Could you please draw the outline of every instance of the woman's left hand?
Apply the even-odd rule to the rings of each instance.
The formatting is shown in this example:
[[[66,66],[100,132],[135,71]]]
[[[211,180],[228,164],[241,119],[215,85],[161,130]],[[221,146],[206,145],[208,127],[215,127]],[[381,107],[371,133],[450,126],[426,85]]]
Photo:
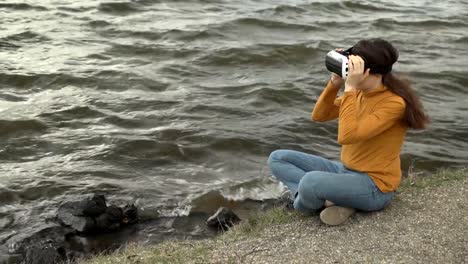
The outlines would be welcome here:
[[[365,71],[364,70],[364,66],[365,64],[363,60],[360,56],[350,55],[349,58],[348,67],[349,69],[345,84],[345,92],[348,91],[356,90],[356,89],[360,82],[364,80],[369,74],[370,68]]]

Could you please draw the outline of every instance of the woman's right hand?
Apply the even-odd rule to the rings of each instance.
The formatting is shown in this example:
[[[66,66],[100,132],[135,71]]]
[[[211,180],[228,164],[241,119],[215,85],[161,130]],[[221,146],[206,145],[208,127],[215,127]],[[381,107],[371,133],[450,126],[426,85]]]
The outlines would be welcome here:
[[[344,81],[340,76],[334,73],[332,73],[331,76],[331,80],[332,84],[336,87],[341,87],[343,85]]]

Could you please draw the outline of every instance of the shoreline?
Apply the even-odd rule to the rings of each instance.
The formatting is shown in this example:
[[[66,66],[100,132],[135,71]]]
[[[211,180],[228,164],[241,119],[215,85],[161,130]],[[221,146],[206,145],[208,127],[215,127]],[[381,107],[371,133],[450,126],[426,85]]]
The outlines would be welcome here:
[[[359,212],[350,218],[345,224],[335,227],[329,227],[321,223],[317,216],[307,216],[294,211],[287,211],[277,207],[244,220],[227,232],[213,238],[201,240],[184,240],[168,241],[152,246],[131,245],[121,251],[108,255],[102,255],[79,262],[85,264],[124,263],[242,263],[246,262],[259,263],[356,262],[354,261],[375,262],[458,262],[468,261],[468,230],[464,227],[468,221],[468,196],[465,192],[468,188],[468,176],[466,170],[442,170],[430,176],[420,177],[412,175],[404,180],[392,205],[381,211],[368,213]]]

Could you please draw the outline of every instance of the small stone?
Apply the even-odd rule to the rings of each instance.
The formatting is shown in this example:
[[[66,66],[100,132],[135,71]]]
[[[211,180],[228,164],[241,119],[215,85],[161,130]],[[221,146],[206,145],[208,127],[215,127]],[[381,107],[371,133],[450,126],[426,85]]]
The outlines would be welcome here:
[[[124,215],[123,222],[125,224],[133,224],[138,222],[138,211],[137,207],[133,204],[127,204],[123,209],[123,217]]]

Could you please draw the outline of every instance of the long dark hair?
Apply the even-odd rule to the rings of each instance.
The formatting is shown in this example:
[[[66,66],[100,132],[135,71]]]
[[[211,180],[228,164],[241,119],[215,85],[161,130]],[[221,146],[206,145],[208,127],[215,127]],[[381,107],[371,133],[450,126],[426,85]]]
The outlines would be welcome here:
[[[352,54],[361,56],[367,65],[372,65],[371,67],[370,73],[380,73],[383,77],[383,84],[394,93],[401,97],[405,100],[406,106],[404,117],[403,119],[411,129],[424,129],[430,121],[424,110],[423,106],[418,96],[411,86],[408,80],[397,77],[391,70],[391,65],[397,61],[399,56],[397,49],[389,42],[385,40],[377,38],[373,39],[367,39],[359,41],[351,50]],[[375,65],[377,70],[372,70]],[[387,69],[382,71],[381,69]]]

